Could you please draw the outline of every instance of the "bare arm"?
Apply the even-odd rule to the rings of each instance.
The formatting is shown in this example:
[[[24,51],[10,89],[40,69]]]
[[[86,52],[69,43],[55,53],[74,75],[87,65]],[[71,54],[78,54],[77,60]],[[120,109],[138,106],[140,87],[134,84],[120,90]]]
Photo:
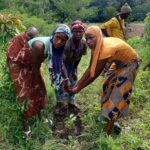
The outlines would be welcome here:
[[[40,71],[41,64],[44,60],[46,57],[44,55],[44,46],[42,42],[34,42],[32,46],[32,61],[33,65],[32,72],[32,81],[33,83],[35,79],[36,81],[36,78],[38,75]]]
[[[89,69],[91,65],[93,55],[91,51],[91,57],[88,69],[85,71],[81,78],[78,82],[79,86],[83,81],[84,83],[84,80],[88,80],[87,79],[90,74],[90,70]]]
[[[76,92],[80,92],[79,91],[87,86],[95,80],[100,74],[104,68],[106,63],[106,62],[104,59],[103,61],[99,61],[97,64],[97,65],[94,77],[91,77],[90,73],[90,69],[88,68],[77,84],[75,88],[76,89],[71,90],[76,93]]]
[[[69,78],[68,77],[67,69],[65,63],[63,63],[63,67],[62,67],[64,80],[65,79]]]
[[[64,78],[68,78],[68,74],[66,65],[68,62],[68,58],[70,58],[70,44],[67,42],[64,49],[63,54],[63,66]]]
[[[81,57],[78,61],[74,62],[73,69],[76,69],[78,67],[80,60],[81,62]]]
[[[106,29],[101,29],[104,36],[109,37],[109,35]]]
[[[69,57],[70,52],[69,54],[70,50],[69,52],[70,47],[67,45],[66,45],[63,52],[63,68],[62,66],[63,76],[64,80],[62,85],[64,85],[64,89],[62,90],[69,90],[71,86],[71,84],[68,73],[66,65],[68,62],[67,61],[69,60],[67,60]]]

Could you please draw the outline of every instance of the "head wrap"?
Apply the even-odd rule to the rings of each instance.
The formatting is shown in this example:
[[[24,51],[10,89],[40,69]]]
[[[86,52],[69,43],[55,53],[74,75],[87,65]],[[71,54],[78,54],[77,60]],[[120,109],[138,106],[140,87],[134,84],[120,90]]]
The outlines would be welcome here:
[[[73,22],[71,26],[71,30],[76,29],[80,29],[85,30],[85,29],[84,25],[81,21],[77,20]]]
[[[129,3],[125,3],[121,8],[121,10],[120,14],[129,13],[132,11],[131,7],[127,4]]]
[[[85,35],[88,34],[90,34],[96,37],[97,41],[96,40],[96,45],[94,49],[92,49],[92,60],[90,68],[90,74],[92,78],[94,76],[97,63],[98,59],[99,59],[100,53],[102,46],[103,42],[103,38],[102,33],[99,27],[97,26],[91,26],[89,27],[88,27],[85,33]]]
[[[63,33],[69,38],[71,36],[71,32],[69,27],[67,25],[63,24],[59,24],[53,32],[53,34],[59,33]]]

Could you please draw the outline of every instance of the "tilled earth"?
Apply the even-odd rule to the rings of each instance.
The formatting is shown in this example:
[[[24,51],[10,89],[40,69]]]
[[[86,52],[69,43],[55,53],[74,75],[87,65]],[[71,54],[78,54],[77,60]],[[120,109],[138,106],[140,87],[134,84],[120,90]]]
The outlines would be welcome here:
[[[140,24],[129,24],[128,26],[127,24],[126,31],[127,38],[131,38],[136,36],[143,37],[144,35],[144,25]]]
[[[53,123],[54,123],[53,127],[52,131],[53,129],[53,136],[56,138],[66,138],[64,139],[68,138],[68,135],[76,136],[80,135],[83,129],[82,123],[80,117],[80,112],[79,107],[78,109],[75,105],[71,104],[66,105],[56,104],[56,105],[53,109]],[[69,119],[71,124],[72,124],[71,127],[67,126],[68,123],[69,125]],[[67,124],[67,120],[68,118],[68,122]],[[69,117],[72,116],[72,118]]]

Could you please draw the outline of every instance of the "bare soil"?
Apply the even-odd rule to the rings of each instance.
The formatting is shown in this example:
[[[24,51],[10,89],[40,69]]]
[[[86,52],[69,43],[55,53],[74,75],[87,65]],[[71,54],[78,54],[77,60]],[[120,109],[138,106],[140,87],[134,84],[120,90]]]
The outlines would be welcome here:
[[[129,24],[128,26],[127,24],[126,33],[127,38],[128,38],[137,37],[135,36],[143,37],[144,35],[144,24]]]
[[[54,125],[52,130],[53,132],[53,137],[63,139],[67,139],[69,135],[76,136],[80,135],[83,130],[82,122],[80,118],[80,112],[79,108],[76,108],[78,107],[74,105],[69,103],[68,105],[63,105],[63,103],[57,103],[55,107],[53,109],[53,121]],[[69,126],[68,128],[65,122],[66,119],[69,119],[70,115],[74,115],[75,116],[75,120],[73,122],[73,126],[69,128]]]

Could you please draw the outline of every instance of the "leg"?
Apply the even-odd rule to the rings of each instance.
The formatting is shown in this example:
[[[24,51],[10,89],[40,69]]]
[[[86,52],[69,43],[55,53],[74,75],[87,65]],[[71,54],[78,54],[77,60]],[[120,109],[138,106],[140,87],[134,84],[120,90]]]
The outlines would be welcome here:
[[[105,132],[108,134],[106,135],[110,135],[114,126],[114,122],[116,121],[113,120],[107,120],[107,124],[105,130]]]
[[[147,66],[149,69],[150,65],[150,62],[144,66],[143,70],[146,70]]]
[[[23,128],[24,132],[30,131],[29,130],[29,125],[28,118],[23,114],[22,113],[23,126]]]
[[[29,120],[28,119],[25,115],[26,114],[22,114],[23,126],[23,131],[25,135],[25,138],[26,140],[29,139],[31,131],[29,124]]]

